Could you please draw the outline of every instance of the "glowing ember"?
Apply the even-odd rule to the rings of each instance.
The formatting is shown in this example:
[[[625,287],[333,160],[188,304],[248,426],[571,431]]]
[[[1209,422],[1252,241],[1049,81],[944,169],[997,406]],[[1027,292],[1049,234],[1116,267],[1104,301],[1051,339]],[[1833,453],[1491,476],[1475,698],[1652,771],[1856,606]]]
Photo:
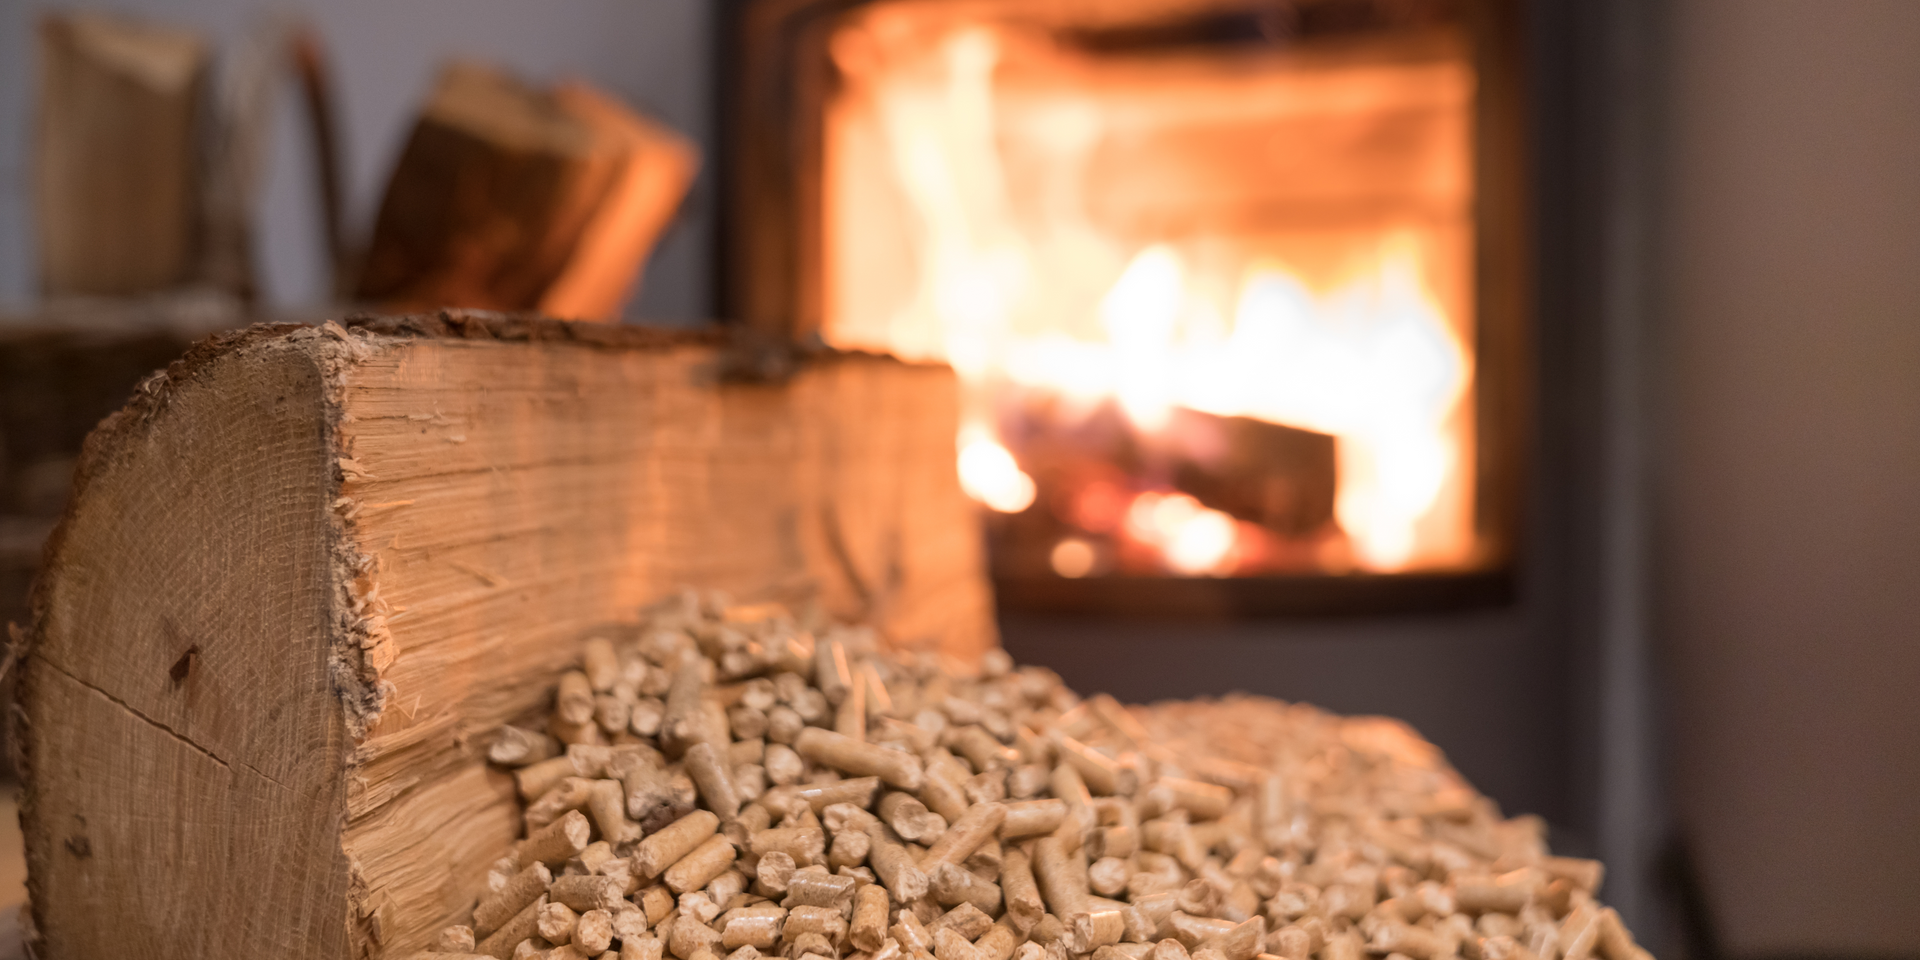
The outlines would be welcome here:
[[[1182,493],[1150,492],[1139,495],[1128,510],[1125,530],[1134,540],[1159,548],[1173,571],[1186,575],[1222,574],[1230,571],[1237,541],[1236,526],[1231,516],[1205,507],[1192,497]]]
[[[1183,73],[1116,72],[1013,31],[961,25],[943,33],[909,29],[882,4],[835,35],[834,56],[847,82],[829,110],[824,200],[827,234],[826,335],[830,343],[950,362],[964,382],[959,471],[964,490],[994,510],[1014,514],[1033,506],[1038,489],[1001,434],[1009,389],[1058,397],[1049,416],[1071,420],[1112,401],[1140,436],[1165,436],[1178,410],[1262,421],[1334,437],[1334,521],[1347,543],[1335,552],[1365,570],[1386,571],[1465,564],[1473,553],[1469,323],[1469,72],[1461,59],[1408,60],[1319,70],[1291,66],[1236,76],[1233,98],[1180,96]],[[1260,164],[1292,161],[1292,178],[1354,193],[1358,220],[1289,229],[1228,227],[1116,228],[1108,211],[1134,194],[1114,186],[1113,156],[1137,163],[1219,164],[1223,178],[1265,187],[1277,175]],[[1082,477],[1083,487],[1045,502],[1079,530],[1149,545],[1175,573],[1214,576],[1267,551],[1258,529],[1152,479],[1125,485]],[[1172,134],[1192,113],[1203,123],[1271,130],[1288,123],[1334,124],[1336,149],[1300,147],[1307,159],[1176,154]],[[1374,133],[1405,115],[1440,119],[1377,166],[1413,197],[1383,200],[1354,187],[1357,144],[1394,141]],[[1071,537],[1053,547],[1050,565],[1063,577],[1092,573],[1096,547]],[[1195,196],[1170,209],[1204,205],[1214,184],[1160,178]]]
[[[1050,565],[1054,572],[1063,577],[1074,579],[1082,578],[1092,573],[1098,558],[1095,548],[1086,540],[1071,536],[1058,542],[1050,553]]]

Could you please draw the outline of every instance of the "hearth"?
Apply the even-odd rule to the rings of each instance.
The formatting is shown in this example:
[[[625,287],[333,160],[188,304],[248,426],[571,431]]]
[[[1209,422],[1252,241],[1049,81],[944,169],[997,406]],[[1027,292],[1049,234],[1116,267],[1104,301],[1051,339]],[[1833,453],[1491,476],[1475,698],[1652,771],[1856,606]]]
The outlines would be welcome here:
[[[954,366],[963,392],[955,461],[964,489],[986,508],[991,564],[1002,604],[1025,608],[1190,613],[1375,611],[1498,602],[1507,595],[1519,499],[1524,339],[1517,16],[1511,3],[1373,0],[1077,2],[1036,5],[987,0],[748,0],[731,17],[730,98],[726,314],[768,333]]]

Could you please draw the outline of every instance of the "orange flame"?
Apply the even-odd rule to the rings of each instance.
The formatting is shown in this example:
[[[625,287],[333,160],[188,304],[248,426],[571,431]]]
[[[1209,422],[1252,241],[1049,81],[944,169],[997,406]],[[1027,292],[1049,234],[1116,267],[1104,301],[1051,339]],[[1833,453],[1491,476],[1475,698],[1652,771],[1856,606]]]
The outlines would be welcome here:
[[[1464,563],[1471,552],[1470,419],[1462,410],[1474,376],[1458,304],[1451,312],[1432,288],[1436,244],[1416,226],[1388,227],[1347,248],[1369,251],[1362,261],[1316,283],[1255,243],[1234,266],[1206,256],[1208,237],[1139,244],[1098,226],[1087,210],[1089,157],[1120,120],[1099,101],[1064,88],[1027,89],[1019,99],[996,95],[996,73],[1008,39],[984,27],[960,27],[941,35],[928,58],[890,33],[900,27],[878,14],[840,32],[833,51],[849,83],[829,109],[826,193],[828,245],[827,338],[836,344],[949,362],[964,381],[959,473],[967,493],[997,511],[1019,512],[1034,502],[1035,484],[995,435],[992,398],[1004,384],[1041,388],[1073,401],[1115,400],[1139,431],[1165,430],[1174,408],[1252,418],[1333,435],[1336,441],[1335,518],[1361,568],[1382,571]],[[1157,547],[1172,570],[1193,575],[1224,572],[1237,555],[1234,520],[1183,494],[1149,493],[1133,500],[1124,526],[1129,538]],[[1075,546],[1054,563],[1082,574],[1091,567]],[[1007,164],[1023,157],[1017,178]]]
[[[1230,515],[1204,507],[1194,497],[1181,493],[1149,492],[1139,494],[1128,510],[1125,529],[1133,539],[1159,548],[1173,571],[1187,575],[1219,574],[1231,570],[1237,545],[1236,523]]]
[[[1016,513],[1023,511],[1032,504],[1036,495],[1036,485],[1028,475],[1021,470],[1010,452],[998,442],[978,430],[964,432],[960,441],[957,466],[963,490],[975,500],[999,512]]]

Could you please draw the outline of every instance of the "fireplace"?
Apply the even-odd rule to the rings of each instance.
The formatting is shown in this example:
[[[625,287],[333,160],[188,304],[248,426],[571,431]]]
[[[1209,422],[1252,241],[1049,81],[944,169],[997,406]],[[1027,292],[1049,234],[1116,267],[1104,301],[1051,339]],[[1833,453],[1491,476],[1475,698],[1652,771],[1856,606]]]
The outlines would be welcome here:
[[[747,0],[731,17],[729,218],[724,260],[726,314],[774,335],[952,365],[963,391],[955,461],[964,489],[984,507],[993,573],[1003,603],[1024,608],[1190,613],[1365,612],[1499,602],[1508,594],[1519,496],[1524,324],[1515,10],[1495,0],[1138,0],[1036,4],[993,0]]]

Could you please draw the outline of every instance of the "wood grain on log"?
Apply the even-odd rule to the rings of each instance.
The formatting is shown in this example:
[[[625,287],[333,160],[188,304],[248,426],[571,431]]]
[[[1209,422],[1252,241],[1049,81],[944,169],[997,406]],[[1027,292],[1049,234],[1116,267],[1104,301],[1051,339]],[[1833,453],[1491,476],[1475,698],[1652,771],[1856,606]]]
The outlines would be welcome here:
[[[877,617],[889,637],[968,658],[994,641],[976,527],[953,474],[954,385],[947,370],[841,354],[808,361],[785,383],[721,383],[723,348],[705,338],[456,317],[321,328],[260,328],[202,343],[90,439],[68,516],[55,536],[24,679],[26,789],[23,806],[35,923],[47,958],[131,953],[173,957],[409,955],[473,905],[465,883],[506,851],[519,829],[511,780],[486,768],[482,733],[539,708],[585,632],[632,619],[638,608],[687,583]]]

